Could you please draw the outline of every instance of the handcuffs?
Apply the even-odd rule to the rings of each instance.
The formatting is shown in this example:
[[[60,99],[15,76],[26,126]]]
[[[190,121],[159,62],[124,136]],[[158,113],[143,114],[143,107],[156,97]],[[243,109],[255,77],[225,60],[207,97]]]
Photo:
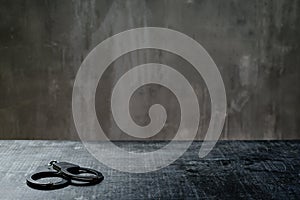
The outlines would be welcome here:
[[[100,183],[104,178],[101,172],[88,168],[84,168],[74,164],[66,162],[60,162],[53,160],[46,166],[42,166],[37,168],[36,172],[33,173],[27,176],[26,181],[27,185],[32,188],[42,190],[50,190],[59,189],[65,187],[69,185],[83,186],[90,185],[94,185]],[[40,182],[37,180],[44,178],[53,178],[54,176],[62,179],[56,182],[48,182],[46,183]],[[92,174],[88,176],[80,175],[84,173],[87,174]]]

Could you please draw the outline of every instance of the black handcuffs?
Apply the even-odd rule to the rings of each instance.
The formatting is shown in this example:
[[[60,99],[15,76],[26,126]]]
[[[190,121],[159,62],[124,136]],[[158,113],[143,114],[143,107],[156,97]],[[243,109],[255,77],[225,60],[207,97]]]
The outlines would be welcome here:
[[[50,190],[59,189],[65,187],[69,185],[83,186],[90,185],[94,185],[100,183],[104,178],[100,172],[93,169],[85,168],[79,166],[68,162],[62,162],[52,161],[46,166],[42,166],[38,168],[35,172],[27,176],[26,182],[28,186],[35,189],[44,190]],[[58,182],[54,182],[42,183],[37,180],[44,178],[51,178],[54,177],[58,177],[62,179]],[[79,175],[84,173],[87,174],[92,174],[88,176]]]

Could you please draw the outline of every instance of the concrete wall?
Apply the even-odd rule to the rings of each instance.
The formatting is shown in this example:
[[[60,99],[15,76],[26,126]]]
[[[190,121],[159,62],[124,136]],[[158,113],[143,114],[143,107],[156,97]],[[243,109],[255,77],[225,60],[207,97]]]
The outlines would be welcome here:
[[[0,139],[78,139],[74,126],[71,109],[72,91],[73,83],[80,64],[90,50],[106,38],[114,34],[131,28],[147,26],[167,27],[185,33],[203,45],[217,64],[225,83],[228,102],[228,117],[222,135],[222,139],[300,139],[300,116],[299,112],[300,104],[300,0],[226,0],[169,0],[136,0],[96,1],[34,0],[30,1],[20,0],[0,0]],[[194,72],[187,62],[170,53],[154,50],[134,51],[122,57],[112,64],[100,81],[96,97],[96,109],[99,115],[107,116],[99,121],[112,139],[132,139],[117,128],[111,114],[109,106],[110,94],[113,86],[122,74],[137,64],[156,61],[174,67],[188,77],[196,92],[200,102],[201,120],[198,139],[203,138],[209,122],[210,114],[210,101],[207,89],[200,75],[194,77]],[[158,85],[143,87],[133,95],[131,106],[133,119],[140,124],[148,124],[147,109],[155,102],[164,105],[169,115],[166,126],[163,131],[151,139],[170,139],[177,130],[180,114],[177,100],[169,90]]]

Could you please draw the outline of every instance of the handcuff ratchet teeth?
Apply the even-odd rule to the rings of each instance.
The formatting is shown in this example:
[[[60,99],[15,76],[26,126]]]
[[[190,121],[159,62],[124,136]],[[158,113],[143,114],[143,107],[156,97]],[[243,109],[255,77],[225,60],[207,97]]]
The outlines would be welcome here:
[[[98,171],[93,169],[81,167],[78,165],[66,162],[51,161],[47,166],[42,166],[37,168],[36,172],[33,173],[27,176],[26,182],[28,186],[35,189],[46,190],[50,190],[57,189],[65,187],[69,185],[75,185],[80,186],[93,185],[101,182],[104,178],[102,174]],[[47,183],[37,181],[43,178],[53,178],[54,176],[62,179],[56,182],[49,182]],[[80,175],[84,173],[85,174],[91,174],[87,176],[85,175]]]

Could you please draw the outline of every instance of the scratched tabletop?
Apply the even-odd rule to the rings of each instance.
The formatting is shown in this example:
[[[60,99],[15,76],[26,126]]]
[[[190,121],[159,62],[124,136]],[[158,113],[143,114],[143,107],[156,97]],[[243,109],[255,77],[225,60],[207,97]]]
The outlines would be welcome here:
[[[105,166],[95,159],[84,147],[80,142],[70,141],[7,141],[1,140],[0,145],[0,199],[75,199],[79,200],[88,199],[205,199],[300,199],[300,141],[219,141],[216,146],[205,159],[199,159],[198,152],[202,142],[194,142],[184,155],[168,167],[152,172],[144,174],[134,174],[117,171]],[[52,159],[62,161],[68,161],[82,166],[96,169],[102,172],[105,178],[99,185],[85,187],[71,186],[62,189],[50,191],[41,191],[32,189],[27,186],[25,176],[33,172],[38,166],[47,164]],[[118,142],[117,146],[138,150],[142,148],[156,149],[168,144],[164,142]]]

